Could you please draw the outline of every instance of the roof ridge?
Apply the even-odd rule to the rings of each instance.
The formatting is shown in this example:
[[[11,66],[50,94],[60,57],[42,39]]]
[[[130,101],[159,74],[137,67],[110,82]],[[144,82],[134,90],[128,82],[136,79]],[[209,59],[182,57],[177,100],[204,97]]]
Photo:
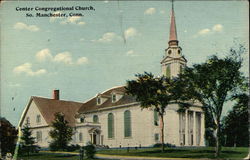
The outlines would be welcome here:
[[[69,100],[63,100],[60,99],[56,101],[69,102],[78,103],[82,103],[84,102],[80,102]],[[50,100],[55,100],[53,99],[44,97],[36,96],[31,96],[31,98],[38,98]]]
[[[120,85],[122,86],[115,86],[111,88],[107,89],[100,94],[104,94],[104,93],[109,91],[113,89],[124,87],[126,86],[124,85]]]

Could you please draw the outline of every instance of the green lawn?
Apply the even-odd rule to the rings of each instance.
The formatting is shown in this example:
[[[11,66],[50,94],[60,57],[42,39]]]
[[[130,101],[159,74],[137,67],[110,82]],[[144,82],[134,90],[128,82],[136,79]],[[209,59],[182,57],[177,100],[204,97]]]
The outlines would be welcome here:
[[[22,156],[18,157],[18,160],[78,160],[80,159],[78,155],[61,154],[56,154],[46,153],[35,153],[37,154],[33,154],[29,156]]]
[[[160,149],[161,148],[138,149],[139,150],[131,149],[130,149],[128,153],[126,149],[111,150],[113,149],[98,151],[97,153],[101,154],[116,155],[136,156],[158,157],[178,158],[214,158],[214,148],[210,147],[203,147],[201,148],[167,148],[165,152],[163,154]],[[241,159],[246,157],[248,153],[248,148],[246,147],[239,147],[235,148],[227,147],[223,147],[222,150],[220,158],[225,159]]]

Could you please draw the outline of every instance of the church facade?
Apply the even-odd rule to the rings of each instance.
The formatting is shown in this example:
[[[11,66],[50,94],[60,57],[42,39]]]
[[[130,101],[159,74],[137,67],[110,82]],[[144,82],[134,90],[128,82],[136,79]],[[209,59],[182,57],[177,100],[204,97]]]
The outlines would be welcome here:
[[[19,127],[22,128],[25,123],[28,123],[33,132],[33,136],[36,137],[37,146],[48,147],[51,140],[49,136],[49,130],[51,130],[51,123],[54,117],[54,113],[59,112],[64,114],[65,118],[74,129],[74,133],[71,144],[85,145],[90,142],[96,145],[114,147],[148,147],[160,142],[160,129],[159,118],[156,112],[152,109],[141,109],[140,103],[136,101],[134,97],[125,93],[125,86],[117,86],[98,94],[89,100],[83,103],[59,100],[59,90],[54,91],[54,95],[52,99],[39,97],[32,97],[26,107],[20,120]],[[205,119],[201,104],[197,102],[183,112],[178,112],[179,107],[178,104],[172,104],[167,107],[164,117],[164,136],[165,142],[177,146],[205,146],[204,136],[205,132]],[[165,55],[161,63],[162,74],[171,77],[176,77],[186,65],[187,61],[182,54],[182,50],[178,43],[174,12],[172,7],[169,41],[167,50],[165,48]]]

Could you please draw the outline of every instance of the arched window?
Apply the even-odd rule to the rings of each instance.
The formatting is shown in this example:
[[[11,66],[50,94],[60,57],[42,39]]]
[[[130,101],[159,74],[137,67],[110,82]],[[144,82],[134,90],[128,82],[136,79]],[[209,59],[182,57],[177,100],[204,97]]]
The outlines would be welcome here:
[[[114,115],[111,113],[109,113],[108,116],[108,138],[114,138]]]
[[[84,117],[80,117],[80,123],[84,123],[85,119]]]
[[[93,118],[93,123],[98,123],[99,121],[99,119],[97,115],[94,115]]]
[[[127,109],[124,113],[124,136],[127,137],[131,137],[132,130],[131,129],[131,112],[128,110]]]
[[[169,77],[170,77],[171,73],[170,64],[168,64],[166,68],[166,76]]]
[[[156,126],[160,125],[158,124],[159,120],[159,118],[158,113],[154,108],[154,125]]]

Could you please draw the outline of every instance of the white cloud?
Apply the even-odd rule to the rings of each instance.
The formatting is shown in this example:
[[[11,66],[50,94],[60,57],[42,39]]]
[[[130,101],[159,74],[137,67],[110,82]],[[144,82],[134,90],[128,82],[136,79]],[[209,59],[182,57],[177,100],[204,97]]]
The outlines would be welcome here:
[[[128,28],[128,29],[124,31],[124,35],[126,39],[130,37],[133,37],[137,35],[137,30],[135,28],[132,27]]]
[[[196,37],[200,35],[201,36],[202,36],[215,33],[217,32],[221,32],[223,30],[223,26],[221,24],[217,24],[215,25],[210,29],[208,28],[200,30],[196,35],[193,36]]]
[[[32,64],[30,63],[25,63],[21,65],[14,68],[13,71],[14,73],[19,74],[24,73],[29,76],[36,76],[41,75],[46,73],[48,72],[44,69],[40,69],[36,71],[33,71],[32,68]]]
[[[81,20],[81,17],[79,16],[73,16],[71,17],[70,17],[65,20],[60,22],[60,24],[64,24],[63,25],[67,24],[71,24],[84,25],[87,23],[83,21],[79,21]]]
[[[130,50],[126,52],[126,55],[129,56],[137,56],[137,54],[133,51],[135,50]]]
[[[163,10],[160,11],[161,14],[165,14],[166,12]]]
[[[80,65],[88,63],[88,58],[86,57],[80,57],[76,62],[76,64]]]
[[[151,15],[155,13],[156,11],[156,9],[154,8],[147,8],[149,9],[145,10],[144,14],[147,15]]]
[[[71,53],[69,52],[61,52],[63,53],[59,53],[55,56],[53,61],[57,62],[61,62],[69,65],[72,64],[73,64],[72,59]]]
[[[85,39],[83,38],[81,38],[80,41],[85,41]]]
[[[52,60],[53,58],[53,56],[51,54],[49,49],[44,49],[42,50],[38,52],[37,51],[36,58],[36,59],[40,61],[44,61],[48,59],[48,60]]]
[[[104,43],[113,41],[117,39],[119,39],[119,35],[118,37],[114,32],[108,32],[104,34],[103,35],[100,39],[96,40],[92,40],[93,42],[97,41],[98,42],[103,42]]]
[[[105,0],[104,3],[109,3],[109,1],[107,0]]]
[[[20,22],[18,22],[14,25],[14,29],[21,30],[28,30],[32,32],[35,32],[41,30],[35,25],[28,25],[24,23]]]
[[[10,87],[21,87],[21,84],[17,83],[13,83],[11,82],[7,85]]]
[[[223,26],[221,24],[217,24],[213,26],[212,30],[216,32],[219,32],[223,30]]]
[[[86,23],[82,21],[77,23],[79,25],[85,25]]]
[[[51,62],[63,63],[68,65],[72,65],[76,64],[78,65],[83,64],[88,62],[88,58],[86,57],[81,57],[75,61],[75,59],[74,61],[70,52],[63,52],[59,53],[54,56],[53,56],[48,48],[42,50],[38,52],[37,51],[36,58],[39,61],[43,61],[47,60]]]
[[[199,35],[204,35],[208,34],[211,30],[207,28],[205,29],[203,29],[198,32]]]

